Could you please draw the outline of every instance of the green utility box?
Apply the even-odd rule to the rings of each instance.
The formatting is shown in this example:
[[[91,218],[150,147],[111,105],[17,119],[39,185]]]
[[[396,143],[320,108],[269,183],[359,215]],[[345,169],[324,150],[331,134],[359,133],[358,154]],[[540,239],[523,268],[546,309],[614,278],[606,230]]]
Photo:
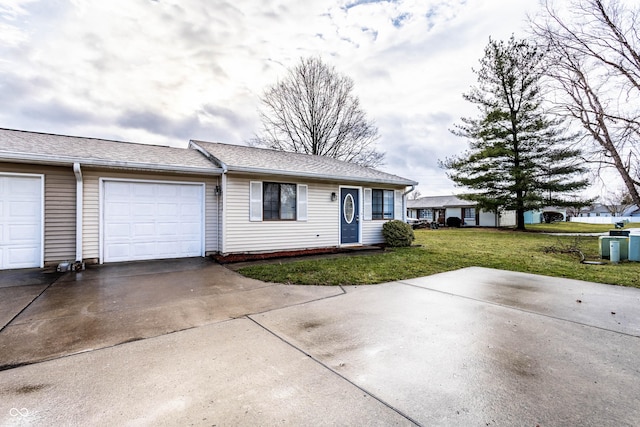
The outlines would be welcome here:
[[[619,242],[620,250],[620,260],[627,260],[629,252],[629,237],[623,236],[599,236],[599,243],[600,255],[602,259],[610,259],[610,242],[614,240]]]
[[[629,252],[628,256],[630,261],[640,261],[640,235],[636,234],[631,234],[629,237]]]

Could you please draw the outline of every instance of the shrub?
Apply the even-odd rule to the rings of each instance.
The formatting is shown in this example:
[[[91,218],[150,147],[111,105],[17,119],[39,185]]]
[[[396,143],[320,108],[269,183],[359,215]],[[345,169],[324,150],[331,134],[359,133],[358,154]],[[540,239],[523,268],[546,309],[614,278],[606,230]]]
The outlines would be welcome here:
[[[393,247],[403,247],[410,246],[415,237],[411,226],[399,220],[387,221],[383,226],[382,233],[387,245]]]
[[[449,217],[446,219],[446,223],[448,227],[454,227],[458,228],[460,227],[462,222],[460,218],[456,217]]]

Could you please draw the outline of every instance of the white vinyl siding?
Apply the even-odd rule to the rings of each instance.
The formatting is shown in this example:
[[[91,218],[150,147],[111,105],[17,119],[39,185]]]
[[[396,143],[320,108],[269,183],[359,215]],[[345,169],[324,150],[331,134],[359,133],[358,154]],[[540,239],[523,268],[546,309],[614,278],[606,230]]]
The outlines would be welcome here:
[[[252,221],[247,211],[251,209],[252,199],[250,194],[253,182],[260,182],[253,178],[227,174],[226,208],[225,253],[262,252],[339,246],[339,203],[330,201],[331,192],[339,193],[337,184],[303,182],[299,179],[266,177],[261,182],[298,182],[299,194],[301,187],[306,187],[307,199],[307,211],[306,220],[288,221]],[[298,214],[300,214],[300,197],[298,197]]]
[[[92,169],[83,167],[84,189],[83,210],[84,214],[83,229],[83,259],[98,261],[100,253],[100,220],[99,177],[108,178],[139,180],[201,182],[205,182],[205,253],[218,251],[218,197],[215,193],[215,186],[219,185],[218,177],[202,176],[190,176],[167,174],[142,173]]]

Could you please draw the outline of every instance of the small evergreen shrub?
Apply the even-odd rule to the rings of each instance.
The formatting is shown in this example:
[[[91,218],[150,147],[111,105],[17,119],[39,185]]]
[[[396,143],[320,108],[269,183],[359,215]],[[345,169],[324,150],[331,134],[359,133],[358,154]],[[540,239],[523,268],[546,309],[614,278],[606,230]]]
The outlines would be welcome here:
[[[460,218],[456,217],[449,217],[446,219],[446,223],[448,227],[454,227],[458,228],[460,227],[462,222]]]
[[[399,220],[387,221],[383,226],[382,233],[387,245],[391,247],[403,247],[410,246],[415,238],[412,227],[408,224]]]

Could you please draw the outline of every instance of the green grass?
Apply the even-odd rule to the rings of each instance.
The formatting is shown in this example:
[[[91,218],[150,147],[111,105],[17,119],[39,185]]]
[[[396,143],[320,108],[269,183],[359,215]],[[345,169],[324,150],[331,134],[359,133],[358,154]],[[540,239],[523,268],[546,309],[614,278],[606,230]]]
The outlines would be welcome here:
[[[463,228],[459,229],[416,230],[416,242],[420,247],[388,249],[382,254],[295,261],[245,267],[238,271],[243,275],[261,280],[273,282],[313,285],[349,285],[372,284],[418,277],[473,266],[493,268],[627,286],[640,287],[640,263],[623,262],[618,265],[588,265],[580,263],[578,255],[572,254],[545,252],[546,247],[564,247],[577,245],[589,260],[598,260],[598,237],[587,237],[553,236],[543,233],[519,232],[504,230]]]
[[[545,224],[546,223],[527,225],[526,227],[528,231],[550,232],[557,233],[589,233],[606,232],[616,227],[612,224],[592,224],[573,222],[555,222],[557,223]],[[630,223],[625,225],[625,229],[632,228],[640,228],[640,223]]]

